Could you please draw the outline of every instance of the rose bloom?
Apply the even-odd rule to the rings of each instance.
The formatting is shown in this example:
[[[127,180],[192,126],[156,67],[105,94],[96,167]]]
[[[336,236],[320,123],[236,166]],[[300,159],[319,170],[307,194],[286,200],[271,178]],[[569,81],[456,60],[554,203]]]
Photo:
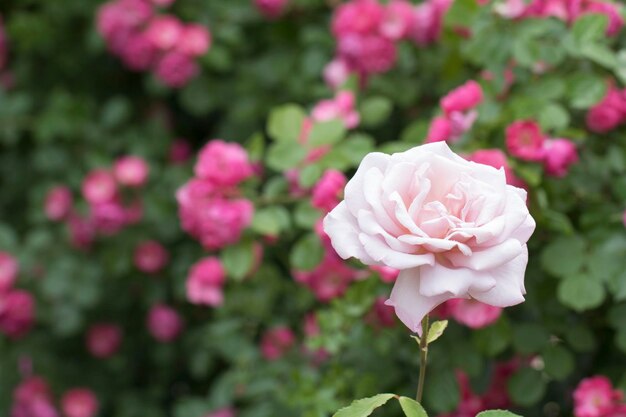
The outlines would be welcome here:
[[[166,265],[169,259],[169,255],[167,251],[159,242],[149,240],[141,243],[136,247],[134,255],[134,265],[141,271],[147,273],[156,273],[162,270]]]
[[[452,125],[449,119],[442,116],[438,116],[433,119],[430,125],[425,141],[425,143],[430,143],[434,142],[447,141],[452,138]]]
[[[337,170],[329,169],[322,176],[312,190],[312,205],[315,207],[327,212],[333,209],[339,202],[339,197],[341,194],[346,183],[346,179],[343,173]]]
[[[331,25],[333,34],[339,38],[351,33],[362,34],[374,33],[378,31],[384,15],[384,7],[376,0],[352,0],[342,4],[336,8],[333,16]]]
[[[399,318],[413,331],[421,331],[420,323],[423,317],[444,301],[455,298],[471,298],[496,307],[511,306],[524,301],[524,274],[528,258],[526,243],[536,225],[528,211],[525,191],[506,184],[505,171],[465,160],[452,152],[445,142],[436,142],[391,155],[376,152],[366,155],[355,175],[346,186],[344,200],[325,217],[324,226],[335,250],[344,259],[354,257],[369,265],[383,265],[401,270],[387,304],[394,307]]]
[[[87,349],[94,357],[102,359],[107,358],[115,354],[118,350],[122,341],[122,333],[120,327],[114,324],[105,323],[102,323],[91,326],[87,333],[86,340]]]
[[[414,24],[414,7],[408,0],[392,0],[385,8],[383,20],[380,26],[380,32],[389,39],[398,40],[406,37]]]
[[[547,174],[558,177],[564,177],[567,173],[570,166],[578,161],[578,156],[575,144],[569,140],[560,138],[556,139],[549,139],[544,142],[544,158],[543,162]]]
[[[271,361],[279,359],[295,344],[295,337],[292,331],[288,327],[282,326],[277,326],[265,332],[261,341],[261,351],[264,358]]]
[[[543,157],[544,150],[543,145],[545,138],[538,124],[531,120],[524,120],[520,121],[515,121],[506,128],[506,146],[510,154],[523,160],[532,161],[540,161]]]
[[[133,71],[145,71],[152,67],[158,56],[159,51],[148,38],[144,32],[131,33],[128,38],[121,47],[120,57],[126,66]]]
[[[66,417],[93,417],[97,414],[99,406],[97,397],[92,390],[85,388],[73,388],[64,393],[61,399],[61,409]]]
[[[339,91],[333,99],[325,100],[320,101],[312,110],[311,115],[312,119],[317,122],[323,122],[338,119],[342,121],[347,129],[352,129],[358,126],[361,117],[355,108],[355,97],[353,93],[349,91]]]
[[[200,56],[206,53],[209,49],[211,45],[211,36],[209,31],[205,26],[198,24],[190,24],[185,26],[179,41],[176,47],[181,52],[193,56]]]
[[[193,58],[186,54],[174,50],[167,53],[159,60],[156,66],[155,73],[156,78],[160,80],[164,85],[174,88],[178,88],[185,85],[198,74],[199,69]]]
[[[6,252],[0,251],[0,294],[6,291],[12,287],[16,281],[19,270],[19,265],[16,259],[10,254]]]
[[[395,313],[394,308],[386,304],[386,297],[377,297],[374,302],[370,311],[366,317],[366,321],[371,325],[375,327],[391,327],[395,326],[397,322]]]
[[[331,250],[327,250],[322,261],[316,268],[311,271],[294,271],[293,276],[296,281],[307,286],[314,294],[319,301],[324,302],[328,302],[343,295],[347,290],[351,282],[355,280],[357,276],[357,271],[349,266]]]
[[[623,122],[626,117],[626,100],[622,92],[616,89],[614,86],[610,85],[605,97],[598,103],[588,110],[585,120],[588,129],[595,133],[606,133],[616,128]]]
[[[445,113],[449,114],[453,112],[465,112],[474,108],[482,102],[483,98],[483,94],[482,87],[475,81],[471,80],[451,91],[445,96],[441,100],[440,104]]]
[[[603,376],[595,376],[581,380],[573,394],[574,404],[574,415],[577,417],[604,417],[623,399],[623,395],[621,391],[613,389],[610,379]]]
[[[123,185],[130,187],[141,187],[146,183],[149,172],[149,167],[145,160],[139,157],[133,156],[125,156],[118,159],[115,163],[113,169],[113,173],[118,182]]]
[[[347,63],[340,58],[335,58],[329,63],[325,67],[323,71],[324,80],[329,87],[333,89],[337,89],[338,88],[345,83],[350,75],[351,70]]]
[[[474,152],[470,155],[468,155],[467,159],[474,162],[488,165],[497,169],[504,168],[506,179],[508,184],[522,188],[522,181],[515,174],[509,164],[505,153],[499,149],[482,149]]]
[[[470,299],[454,299],[446,302],[448,313],[458,322],[465,325],[470,328],[475,329],[483,328],[492,324],[498,320],[502,312],[502,308],[489,305]]]
[[[113,174],[106,170],[102,169],[98,169],[90,172],[83,181],[82,186],[82,192],[85,199],[88,203],[93,204],[107,203],[115,198],[117,194],[117,185]]]
[[[229,143],[219,139],[209,141],[200,151],[194,170],[197,177],[206,180],[219,187],[225,187],[234,186],[253,175],[253,170],[246,151],[242,146],[236,143]]]
[[[146,36],[155,47],[162,50],[167,50],[176,46],[183,33],[183,25],[179,19],[171,15],[162,15],[152,19],[145,32]]]
[[[12,417],[58,417],[58,413],[54,407],[53,402],[52,394],[46,381],[37,375],[26,379],[17,386],[13,393],[13,403],[10,415]]]
[[[70,189],[64,186],[56,186],[49,190],[46,196],[44,204],[44,211],[47,218],[53,221],[59,221],[65,219],[70,213],[72,206],[72,195]]]
[[[215,257],[206,257],[193,265],[190,270],[186,283],[187,298],[191,303],[196,304],[207,305],[215,307],[220,306],[223,302],[223,293],[222,289],[225,279],[225,272],[220,260]]]
[[[34,297],[26,291],[22,290],[10,290],[4,294],[0,293],[0,331],[13,339],[20,338],[30,331],[34,323],[35,315],[35,304]]]
[[[170,342],[176,339],[179,335],[183,326],[182,319],[176,310],[164,304],[155,304],[150,310],[147,320],[147,326],[150,333],[158,342]]]

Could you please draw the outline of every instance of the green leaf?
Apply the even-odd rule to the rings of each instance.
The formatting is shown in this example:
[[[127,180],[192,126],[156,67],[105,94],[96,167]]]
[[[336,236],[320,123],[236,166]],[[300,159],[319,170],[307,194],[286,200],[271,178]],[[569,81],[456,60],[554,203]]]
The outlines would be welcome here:
[[[580,49],[580,54],[585,57],[598,64],[610,70],[615,68],[617,66],[618,60],[616,56],[612,50],[608,47],[604,45],[594,44],[589,44],[587,45],[583,45]]]
[[[293,268],[299,271],[306,271],[314,269],[321,261],[323,257],[324,251],[323,247],[319,238],[315,233],[308,233],[297,241],[290,253],[290,263]]]
[[[398,400],[403,411],[406,417],[428,417],[426,412],[422,406],[419,403],[412,399],[407,397],[401,396]]]
[[[551,274],[561,278],[565,278],[573,275],[579,273],[583,265],[585,257],[584,255],[586,246],[586,242],[579,236],[570,236],[568,237],[559,237],[546,246],[541,255],[541,264],[544,270]]]
[[[575,364],[573,355],[570,351],[558,345],[548,347],[544,352],[542,356],[544,361],[546,373],[557,380],[563,380],[569,376],[573,372]]]
[[[312,229],[322,215],[321,211],[310,205],[310,201],[303,201],[296,206],[294,213],[294,220],[297,225],[305,229]]]
[[[316,164],[306,165],[300,172],[299,175],[299,181],[301,186],[305,188],[309,188],[313,186],[318,181],[322,174],[322,167]]]
[[[300,134],[303,122],[306,116],[306,114],[301,107],[293,104],[287,104],[276,108],[271,111],[268,119],[267,130],[270,137],[275,140],[280,141],[296,142]]]
[[[306,144],[312,147],[318,147],[324,145],[331,145],[341,141],[345,137],[346,131],[345,125],[343,121],[338,119],[330,120],[330,121],[315,123],[312,128]]]
[[[568,84],[568,90],[570,103],[571,107],[578,109],[586,109],[591,107],[600,101],[606,93],[607,87],[606,83],[603,77],[584,73],[578,73],[569,79]]]
[[[427,340],[427,344],[431,343],[438,339],[444,332],[448,324],[448,320],[439,320],[441,321],[436,321],[431,324],[429,330]]]
[[[373,151],[375,146],[375,141],[371,136],[363,134],[352,134],[347,137],[346,140],[336,146],[336,151],[342,155],[351,166],[356,166],[360,164],[365,155]]]
[[[449,10],[445,15],[445,25],[451,27],[462,26],[466,26],[468,22],[472,20],[475,14],[478,12],[479,8],[476,2],[472,0],[458,0],[453,2]]]
[[[425,398],[429,408],[438,413],[445,413],[453,411],[457,407],[460,400],[460,392],[456,377],[454,372],[450,370],[439,370],[436,372],[429,372],[425,387]]]
[[[570,117],[566,109],[562,106],[558,104],[552,103],[548,103],[541,112],[539,116],[539,122],[542,127],[546,130],[558,130],[566,128],[569,124],[570,120]]]
[[[223,249],[220,255],[223,264],[226,271],[229,276],[238,281],[242,280],[251,269],[254,261],[254,256],[253,245],[251,241],[241,241],[236,244],[227,247]]]
[[[589,352],[595,348],[595,341],[593,332],[587,327],[581,324],[575,325],[568,328],[565,334],[566,339],[570,346],[575,350],[579,352]]]
[[[583,15],[577,18],[572,28],[572,35],[575,42],[580,46],[602,40],[605,38],[605,34],[608,24],[608,17],[603,14],[593,13]]]
[[[477,349],[488,356],[495,356],[505,350],[511,341],[512,335],[511,326],[505,317],[501,317],[495,324],[472,332],[472,340]]]
[[[393,107],[392,101],[385,97],[379,96],[371,97],[363,101],[359,108],[362,124],[367,127],[374,127],[379,125],[388,119]]]
[[[544,327],[538,324],[523,323],[513,327],[513,344],[516,350],[517,351],[522,354],[529,354],[538,352],[548,344],[550,335]]]
[[[522,368],[512,375],[507,384],[509,393],[514,403],[523,406],[532,406],[542,399],[545,393],[546,387],[546,383],[539,372],[530,368]]]
[[[290,220],[288,211],[284,207],[276,206],[260,209],[255,212],[251,226],[252,230],[263,235],[275,236],[279,234],[281,230],[283,230],[289,226]]]
[[[557,292],[557,296],[560,302],[564,305],[571,308],[576,311],[580,312],[597,307],[604,301],[605,295],[605,290],[602,283],[586,275],[574,275],[560,282]]]
[[[271,168],[277,171],[284,171],[298,166],[304,159],[307,153],[306,149],[300,144],[296,142],[281,142],[279,143],[275,143],[271,145],[266,158],[267,165]]]
[[[387,403],[390,399],[394,397],[394,394],[378,394],[372,397],[357,400],[353,401],[351,405],[341,409],[334,414],[333,417],[367,417],[377,408]]]
[[[483,411],[476,415],[476,417],[522,417],[518,415],[506,410],[489,410],[487,411]]]

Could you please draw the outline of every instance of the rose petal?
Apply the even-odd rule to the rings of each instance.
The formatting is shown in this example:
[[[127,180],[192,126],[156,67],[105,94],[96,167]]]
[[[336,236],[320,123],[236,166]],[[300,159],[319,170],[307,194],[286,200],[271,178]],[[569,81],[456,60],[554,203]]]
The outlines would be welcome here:
[[[392,250],[381,237],[368,235],[364,233],[360,233],[359,239],[370,258],[379,263],[393,268],[403,270],[413,268],[424,265],[431,265],[435,263],[434,255],[430,253],[422,254],[410,254]]]
[[[420,285],[421,285],[419,268],[401,271],[393,287],[390,297],[384,304],[394,307],[397,317],[412,331],[421,335],[422,331],[421,326],[421,319],[427,314],[440,304],[452,297],[446,294],[433,297],[423,296],[420,292]]]
[[[509,262],[520,255],[524,250],[521,243],[515,239],[509,239],[501,244],[480,250],[474,250],[471,256],[466,256],[461,253],[454,252],[446,253],[444,256],[457,268],[462,267],[469,268],[476,271],[487,271]]]
[[[472,289],[483,292],[494,288],[497,284],[490,272],[481,272],[466,268],[450,268],[438,263],[432,266],[425,266],[420,268],[421,274],[421,282],[420,291],[421,295],[429,297],[446,294],[453,298],[462,298],[467,297],[468,292]]]
[[[489,272],[496,282],[496,286],[487,291],[480,291],[474,288],[470,289],[469,295],[477,300],[487,304],[499,307],[506,307],[518,304],[524,301],[525,288],[524,287],[524,276],[528,258],[528,254],[527,247],[524,245],[522,254],[509,262]]]
[[[339,256],[345,259],[352,257],[356,257],[366,264],[375,264],[375,261],[368,255],[360,241],[358,235],[357,221],[348,210],[344,200],[334,208],[324,219],[323,224],[324,230],[329,236],[333,247]]]

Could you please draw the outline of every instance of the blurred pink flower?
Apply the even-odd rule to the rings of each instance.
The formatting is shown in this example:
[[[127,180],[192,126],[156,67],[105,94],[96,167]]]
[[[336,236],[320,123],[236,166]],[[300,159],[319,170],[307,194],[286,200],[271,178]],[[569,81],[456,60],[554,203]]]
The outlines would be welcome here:
[[[578,161],[578,155],[576,145],[571,141],[567,139],[558,138],[556,139],[547,139],[544,143],[544,166],[547,174],[558,177],[562,177],[566,175],[570,166]]]
[[[17,279],[17,276],[19,272],[19,264],[16,258],[8,252],[0,251],[0,295],[8,290],[13,287],[14,284]]]
[[[399,40],[405,38],[414,25],[414,6],[407,0],[391,0],[385,8],[383,18],[380,27],[380,33],[392,40]]]
[[[118,159],[115,163],[113,169],[113,173],[118,182],[123,185],[130,187],[141,187],[146,183],[149,172],[149,166],[145,160],[136,156],[125,156]]]
[[[218,187],[227,187],[234,186],[253,175],[253,169],[245,149],[237,143],[230,143],[219,139],[215,139],[208,142],[199,152],[197,161],[194,170],[197,177],[208,181]]]
[[[121,47],[119,54],[125,65],[132,70],[137,71],[144,71],[150,69],[156,62],[158,55],[158,50],[147,36],[142,32],[138,32],[134,33],[131,33]]]
[[[369,268],[378,274],[382,282],[389,283],[394,283],[400,273],[401,272],[397,269],[382,265],[373,265]]]
[[[85,200],[91,204],[97,204],[110,202],[117,196],[117,185],[114,177],[112,173],[103,169],[97,169],[90,172],[83,181],[82,186],[82,193]]]
[[[176,51],[172,51],[165,54],[158,62],[156,66],[155,73],[156,77],[167,86],[174,88],[178,88],[185,85],[198,74],[199,69],[193,58],[186,54]]]
[[[97,358],[104,359],[113,356],[120,348],[122,340],[122,333],[121,329],[118,325],[107,323],[99,323],[89,327],[86,337],[86,343],[87,349],[91,355]]]
[[[626,98],[623,91],[617,90],[614,86],[609,85],[608,90],[604,98],[598,103],[588,110],[585,120],[588,129],[595,133],[606,133],[616,128],[626,119]]]
[[[35,302],[34,298],[29,292],[22,290],[10,290],[0,294],[0,332],[4,333],[11,338],[16,339],[25,335],[33,327],[35,316]]]
[[[295,336],[289,328],[285,326],[276,326],[266,331],[263,336],[261,342],[261,351],[264,358],[271,361],[280,359],[295,343]]]
[[[544,143],[545,137],[541,130],[540,126],[534,121],[530,120],[521,120],[511,123],[506,129],[506,147],[510,154],[520,159],[530,161],[539,161],[543,159],[544,151]]]
[[[191,158],[192,154],[192,149],[191,145],[187,139],[179,138],[173,141],[169,149],[169,161],[174,164],[181,164],[185,162]]]
[[[222,288],[225,281],[225,272],[221,262],[217,257],[207,257],[193,264],[190,270],[187,279],[186,286],[187,298],[191,303],[211,306],[216,307],[222,305],[223,301],[223,293]]]
[[[69,188],[64,186],[56,186],[49,190],[46,196],[44,204],[44,211],[46,216],[49,220],[58,221],[66,219],[69,215],[71,211],[73,201],[71,192]]]
[[[97,398],[94,392],[87,388],[73,388],[64,393],[61,399],[61,408],[65,417],[93,417],[98,413],[99,403]]]
[[[147,326],[150,333],[158,342],[170,342],[176,339],[182,331],[183,323],[180,314],[173,308],[164,304],[156,304],[150,309],[147,320]]]
[[[157,48],[161,50],[166,51],[176,46],[182,36],[184,27],[181,21],[176,17],[172,15],[160,15],[153,18],[147,26],[145,34],[148,40]]]
[[[431,122],[427,135],[425,139],[425,143],[430,143],[443,141],[447,141],[452,138],[452,125],[449,119],[443,116],[436,116]]]
[[[289,0],[254,0],[254,4],[258,11],[268,19],[275,19],[283,15],[289,3]]]
[[[355,95],[350,91],[345,90],[343,91],[339,91],[333,99],[325,100],[320,101],[313,109],[311,113],[312,119],[316,122],[323,122],[335,119],[340,119],[348,129],[352,129],[358,126],[361,117],[355,108]]]
[[[324,79],[327,85],[333,89],[336,89],[342,86],[347,80],[350,75],[351,71],[347,63],[343,59],[339,58],[335,58],[325,66],[323,73]]]
[[[449,314],[458,322],[465,325],[470,328],[475,329],[483,328],[492,324],[499,319],[502,312],[502,308],[485,304],[472,299],[453,299],[446,302]]]
[[[357,277],[357,271],[350,267],[331,250],[327,250],[322,261],[316,268],[311,271],[294,271],[293,275],[296,281],[308,287],[321,302],[327,302],[342,296],[350,285]]]
[[[575,417],[606,417],[623,399],[623,394],[621,391],[614,389],[609,379],[603,376],[595,376],[581,380],[573,394],[574,404],[574,413]]]
[[[455,112],[465,112],[473,109],[481,103],[483,99],[483,91],[481,86],[475,81],[471,80],[454,89],[441,99],[440,103],[441,107],[446,114],[449,114]]]
[[[209,31],[205,26],[198,24],[189,24],[184,27],[176,48],[181,52],[193,56],[200,56],[206,53],[209,49],[211,45],[211,35]]]
[[[312,190],[312,205],[315,207],[327,212],[331,210],[340,202],[340,198],[343,193],[343,190],[347,181],[345,175],[341,172],[330,168],[329,170],[325,171]]]
[[[169,255],[166,249],[158,242],[150,240],[139,243],[136,248],[134,254],[134,264],[140,271],[151,274],[161,271],[167,264],[169,259]]]
[[[218,410],[217,410],[210,413],[203,417],[235,417],[236,415],[235,410],[232,408],[223,408]]]

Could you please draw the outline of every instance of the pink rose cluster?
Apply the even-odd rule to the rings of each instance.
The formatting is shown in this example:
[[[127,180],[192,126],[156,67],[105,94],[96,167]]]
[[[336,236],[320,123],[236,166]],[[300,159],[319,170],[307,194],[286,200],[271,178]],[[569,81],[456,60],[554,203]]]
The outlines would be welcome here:
[[[611,381],[607,378],[603,376],[594,376],[582,380],[573,393],[574,405],[574,417],[622,417],[626,415],[626,405],[624,402],[624,396],[622,391],[613,388]]]
[[[200,151],[195,167],[195,176],[177,191],[176,196],[178,203],[181,225],[184,230],[199,241],[208,250],[216,250],[238,241],[243,231],[251,222],[254,210],[253,204],[248,200],[240,196],[240,192],[237,187],[241,182],[254,175],[254,170],[245,149],[238,144],[215,139],[206,144]]]
[[[0,332],[11,338],[19,338],[26,334],[32,327],[34,323],[35,307],[35,301],[33,296],[28,292],[14,287],[19,271],[19,265],[16,259],[10,254],[6,252],[0,251]]]
[[[529,2],[522,0],[505,0],[498,3],[494,6],[496,12],[506,18],[514,19],[535,18],[542,18],[553,17],[564,21],[571,24],[583,15],[590,14],[602,14],[608,17],[608,24],[606,32],[607,36],[613,36],[617,34],[623,26],[624,22],[621,12],[621,6],[616,2],[597,0],[533,0]]]
[[[514,122],[507,127],[506,132],[506,147],[510,154],[518,158],[526,161],[541,162],[547,174],[556,177],[562,177],[566,176],[571,165],[578,161],[578,155],[576,146],[572,141],[562,138],[549,138],[545,136],[540,127],[534,120],[520,120]]]
[[[453,90],[441,99],[440,106],[443,111],[443,115],[435,117],[430,126],[425,142],[428,143],[441,141],[445,141],[453,143],[459,140],[465,132],[470,130],[478,116],[478,112],[474,109],[483,102],[483,91],[481,86],[475,81],[471,80]]]
[[[20,383],[15,389],[13,393],[13,403],[10,415],[12,417],[58,417],[61,415],[56,407],[52,392],[46,380],[38,376],[31,376]],[[64,392],[60,399],[60,408],[64,417],[93,417],[98,413],[99,407],[99,402],[93,391],[87,388],[81,387],[72,388]]]
[[[107,235],[115,235],[125,227],[137,223],[143,216],[141,201],[137,199],[135,191],[143,187],[147,181],[149,170],[148,164],[142,158],[135,156],[124,156],[118,158],[111,169],[100,168],[93,170],[87,174],[82,183],[82,195],[89,207],[88,215],[81,215],[73,209],[73,197],[70,189],[64,186],[57,186],[49,190],[44,203],[44,211],[47,218],[53,221],[65,221],[69,229],[73,245],[79,248],[88,248],[98,234]]]
[[[185,86],[199,71],[196,59],[206,53],[211,45],[211,34],[205,26],[193,23],[185,24],[172,14],[156,13],[155,6],[168,6],[173,1],[143,0],[112,0],[102,5],[97,14],[97,29],[105,40],[110,51],[121,59],[128,68],[135,71],[152,71],[157,78],[166,85],[175,88]]]
[[[332,19],[332,32],[337,40],[336,58],[325,68],[325,77],[329,85],[336,87],[342,84],[350,73],[357,73],[364,81],[368,75],[386,72],[394,66],[397,58],[397,42],[404,40],[411,40],[417,44],[423,46],[436,42],[440,37],[443,18],[453,0],[429,0],[417,6],[406,0],[393,0],[386,4],[382,4],[377,0],[352,0],[337,6]]]
[[[588,110],[585,120],[588,128],[592,132],[601,134],[610,132],[626,122],[626,90],[620,90],[616,88],[612,82],[610,82],[606,93],[601,101]]]
[[[520,364],[518,360],[514,359],[510,361],[497,363],[493,371],[490,384],[485,392],[479,395],[472,391],[468,376],[462,371],[458,370],[456,374],[461,393],[460,403],[455,411],[438,417],[474,417],[482,411],[493,409],[505,409],[511,406],[511,402],[507,390],[507,382],[511,375],[519,368]]]
[[[289,0],[253,0],[253,2],[258,11],[265,17],[272,20],[280,17],[284,14],[289,3]]]

